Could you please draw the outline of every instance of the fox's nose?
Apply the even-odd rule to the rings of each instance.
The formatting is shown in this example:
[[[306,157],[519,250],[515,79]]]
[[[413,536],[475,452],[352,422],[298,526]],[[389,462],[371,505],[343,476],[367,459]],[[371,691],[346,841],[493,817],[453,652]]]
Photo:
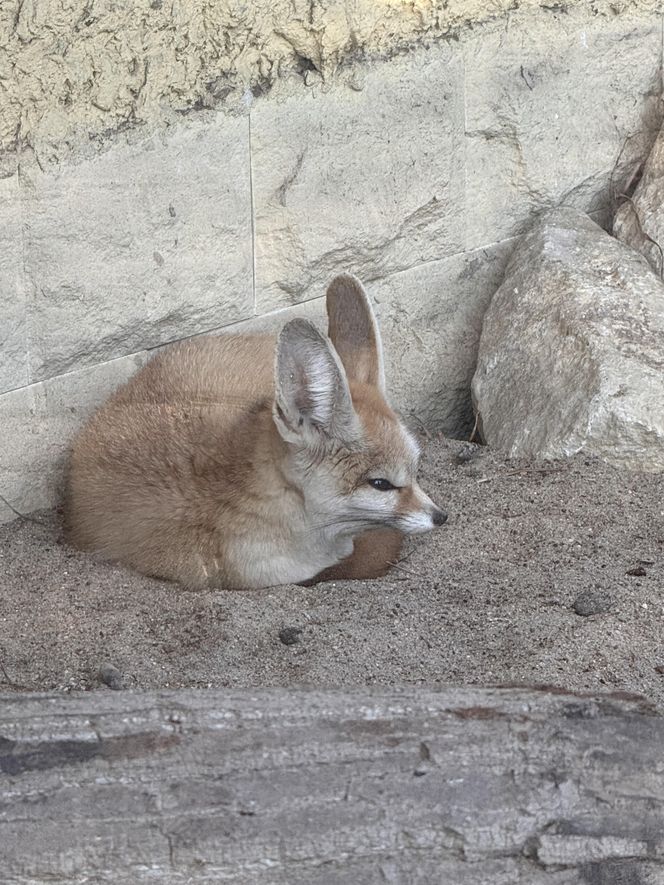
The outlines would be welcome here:
[[[438,508],[435,508],[432,515],[432,520],[434,525],[439,526],[443,525],[447,520],[448,514]]]

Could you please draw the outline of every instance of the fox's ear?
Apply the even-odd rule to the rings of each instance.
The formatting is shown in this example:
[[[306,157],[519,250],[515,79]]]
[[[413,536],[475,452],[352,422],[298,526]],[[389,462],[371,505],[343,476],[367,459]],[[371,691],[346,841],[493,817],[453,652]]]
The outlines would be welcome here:
[[[319,445],[326,439],[348,439],[357,435],[359,424],[352,402],[343,366],[329,341],[307,320],[295,319],[286,324],[278,337],[276,353],[274,421],[281,435],[286,441],[306,445]]]
[[[381,392],[385,392],[382,346],[378,325],[369,299],[360,281],[350,274],[341,274],[333,279],[327,290],[326,301],[329,324],[328,334],[345,368],[348,379],[376,386]]]

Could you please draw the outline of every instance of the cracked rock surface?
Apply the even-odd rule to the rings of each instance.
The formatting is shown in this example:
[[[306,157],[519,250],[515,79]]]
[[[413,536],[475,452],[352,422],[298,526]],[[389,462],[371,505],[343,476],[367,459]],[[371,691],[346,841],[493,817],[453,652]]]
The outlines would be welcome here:
[[[556,209],[544,214],[524,238],[510,260],[506,274],[485,315],[472,391],[485,441],[515,456],[558,458],[584,451],[625,468],[660,471],[664,468],[664,285],[640,255],[605,233],[584,213],[571,209]]]
[[[645,164],[641,178],[631,199],[625,200],[617,209],[613,224],[613,233],[617,238],[641,252],[648,261],[657,275],[664,280],[664,127],[660,132]]]
[[[287,74],[325,79],[354,57],[386,56],[447,35],[466,24],[477,24],[520,7],[535,10],[552,5],[542,0],[495,0],[489,5],[479,0],[437,2],[430,0],[388,0],[377,5],[370,0],[258,0],[246,4],[194,1],[178,4],[162,0],[134,0],[120,4],[87,2],[83,0],[6,0],[0,7],[0,74],[4,87],[0,95],[0,158],[19,144],[37,146],[47,154],[65,144],[100,136],[109,131],[137,124],[148,125],[165,115],[174,118],[189,111],[223,104],[240,110],[246,90],[262,93]],[[609,19],[622,12],[646,14],[659,10],[659,0],[595,0],[592,13]],[[566,0],[565,11],[586,5],[580,0]]]

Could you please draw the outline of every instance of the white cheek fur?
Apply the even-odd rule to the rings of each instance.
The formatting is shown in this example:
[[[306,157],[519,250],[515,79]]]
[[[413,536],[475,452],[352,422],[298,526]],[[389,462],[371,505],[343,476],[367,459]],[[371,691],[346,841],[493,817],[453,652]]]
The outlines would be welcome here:
[[[418,511],[399,518],[397,526],[400,530],[407,534],[415,534],[427,532],[434,528],[432,516],[426,512],[422,511]]]

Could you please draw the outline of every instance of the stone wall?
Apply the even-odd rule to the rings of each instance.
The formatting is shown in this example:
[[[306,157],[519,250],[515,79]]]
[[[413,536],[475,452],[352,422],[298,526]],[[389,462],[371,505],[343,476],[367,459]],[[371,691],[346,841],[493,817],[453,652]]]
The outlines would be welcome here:
[[[499,0],[493,3],[421,0],[329,0],[320,3],[261,0],[235,8],[230,4],[157,0],[129,3],[7,0],[0,13],[0,494],[22,513],[56,503],[67,442],[91,409],[148,358],[149,350],[184,336],[231,327],[276,326],[294,312],[322,318],[321,295],[332,274],[347,269],[362,277],[375,303],[386,344],[386,366],[394,402],[414,424],[462,435],[471,425],[470,389],[482,317],[516,238],[538,209],[560,203],[577,206],[606,223],[620,189],[648,149],[661,120],[663,14],[658,0],[549,3],[542,0]],[[13,511],[0,502],[0,520],[13,518]]]

